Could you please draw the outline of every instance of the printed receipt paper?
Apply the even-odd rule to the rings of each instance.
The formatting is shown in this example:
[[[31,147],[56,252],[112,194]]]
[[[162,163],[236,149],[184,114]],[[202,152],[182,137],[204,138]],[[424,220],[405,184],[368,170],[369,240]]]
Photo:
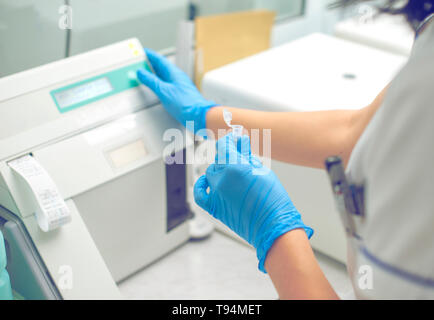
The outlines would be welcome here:
[[[36,208],[35,211],[36,218],[39,226],[44,232],[47,232],[57,228],[71,221],[71,216],[70,211],[60,194],[54,182],[42,166],[37,161],[32,155],[27,155],[8,162],[9,167],[18,175],[22,178],[30,189],[34,199]]]

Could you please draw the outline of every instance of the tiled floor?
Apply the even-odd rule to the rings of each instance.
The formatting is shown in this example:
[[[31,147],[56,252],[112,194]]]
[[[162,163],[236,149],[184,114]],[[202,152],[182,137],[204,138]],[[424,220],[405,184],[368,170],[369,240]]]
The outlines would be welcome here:
[[[124,281],[119,285],[121,293],[128,299],[277,299],[277,294],[268,276],[258,271],[255,253],[253,249],[218,232],[214,232],[209,238],[201,241],[190,241],[148,267],[140,271]],[[345,270],[345,266],[320,254],[316,255],[327,277],[338,294],[343,298],[352,298],[351,284]]]

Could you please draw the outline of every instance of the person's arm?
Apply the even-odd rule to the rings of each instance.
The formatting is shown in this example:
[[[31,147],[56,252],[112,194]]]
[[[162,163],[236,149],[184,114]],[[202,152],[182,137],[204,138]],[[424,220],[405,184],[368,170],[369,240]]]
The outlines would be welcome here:
[[[311,112],[265,112],[226,107],[232,112],[234,124],[241,124],[247,129],[272,129],[272,141],[271,156],[275,159],[300,165],[322,168],[324,159],[332,155],[340,155],[346,164],[354,146],[372,116],[381,104],[385,89],[370,106],[360,110],[342,110]],[[146,48],[146,54],[156,73],[156,75],[144,69],[138,70],[137,76],[141,83],[153,90],[169,113],[183,125],[188,121],[194,121],[194,132],[197,133],[206,128],[213,130],[217,138],[219,128],[228,129],[223,120],[222,107],[211,101],[205,99],[185,73],[160,55]],[[261,142],[258,150],[253,150],[254,154],[262,150]]]
[[[232,112],[233,119],[231,123],[242,124],[250,133],[250,129],[272,129],[271,140],[271,155],[273,159],[300,165],[319,168],[323,168],[325,159],[332,155],[339,155],[346,164],[357,141],[372,117],[382,102],[386,87],[369,106],[359,110],[339,110],[308,112],[269,112],[227,107],[214,107],[207,112],[206,119],[207,128],[212,130],[217,137],[218,129],[226,128],[222,112],[225,108]],[[255,154],[260,154],[262,147],[262,134],[260,130],[260,136],[259,150],[253,150]]]
[[[251,154],[249,136],[242,136],[236,144],[233,135],[230,133],[217,141],[217,153],[216,160],[196,182],[194,188],[194,195],[196,203],[214,217],[220,220],[256,249],[259,271],[268,272],[278,292],[281,299],[338,299],[318,265],[308,240],[313,234],[313,229],[303,223],[301,216],[275,174],[268,168],[264,167],[257,157]],[[228,164],[226,159],[233,159]]]
[[[307,238],[312,236],[313,230],[305,225],[285,190],[272,171],[264,167],[251,153],[249,148],[238,151],[231,136],[226,136],[217,142],[217,148],[223,148],[217,154],[222,156],[235,155],[235,159],[242,160],[236,164],[222,164],[218,161],[207,169],[206,175],[200,177],[196,182],[194,188],[194,196],[197,204],[227,225],[257,249],[260,270],[269,273],[281,299],[334,299],[338,298],[320,269]],[[384,90],[371,105],[361,110],[354,111],[292,112],[283,113],[263,112],[241,109],[229,108],[233,115],[233,124],[243,124],[246,129],[272,129],[272,156],[277,159],[302,165],[316,167],[323,167],[323,160],[330,155],[341,155],[344,161],[347,161],[357,140],[382,102]],[[206,128],[216,131],[220,128],[228,129],[223,121],[222,109],[213,102],[204,99],[191,81],[183,72],[157,53],[147,50],[147,55],[156,73],[156,75],[144,69],[138,70],[137,75],[140,82],[152,89],[168,112],[181,123],[185,125],[187,121],[195,121],[194,133]],[[250,147],[249,137],[245,136],[240,139]]]
[[[339,298],[324,275],[315,257],[305,232],[301,229],[296,229],[286,233],[277,239],[269,251],[265,263],[265,267],[279,295],[279,299],[319,299],[323,300],[334,299],[339,299]]]

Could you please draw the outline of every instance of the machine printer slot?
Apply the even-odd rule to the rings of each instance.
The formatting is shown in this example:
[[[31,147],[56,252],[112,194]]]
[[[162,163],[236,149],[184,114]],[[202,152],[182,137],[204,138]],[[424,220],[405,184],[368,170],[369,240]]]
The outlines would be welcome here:
[[[26,188],[28,196],[32,198],[30,200],[33,204],[34,211],[39,227],[46,232],[50,231],[70,222],[71,218],[69,210],[64,200],[60,194],[56,185],[45,169],[30,153],[21,157],[15,159],[8,162],[8,165],[17,177],[20,182],[21,188]]]

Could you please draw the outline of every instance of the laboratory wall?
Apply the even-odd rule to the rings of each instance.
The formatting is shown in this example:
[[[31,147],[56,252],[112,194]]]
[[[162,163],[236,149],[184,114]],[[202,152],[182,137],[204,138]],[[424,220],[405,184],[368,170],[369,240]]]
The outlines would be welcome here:
[[[315,31],[323,31],[330,32],[335,21],[341,18],[341,10],[327,10],[327,4],[332,0],[202,0],[198,1],[178,0],[22,0],[0,0],[0,77],[21,71],[132,37],[137,37],[143,45],[168,54],[174,53],[177,33],[177,27],[180,20],[189,18],[189,2],[196,4],[198,15],[208,15],[264,8],[276,11],[276,19],[272,45],[277,45]],[[64,13],[62,9],[66,4],[70,10],[71,28],[61,29],[60,22]]]
[[[58,27],[58,18],[59,20],[58,8],[65,2],[62,0],[40,0],[36,1],[32,0],[0,0],[0,77],[40,65],[65,57],[66,32]]]

